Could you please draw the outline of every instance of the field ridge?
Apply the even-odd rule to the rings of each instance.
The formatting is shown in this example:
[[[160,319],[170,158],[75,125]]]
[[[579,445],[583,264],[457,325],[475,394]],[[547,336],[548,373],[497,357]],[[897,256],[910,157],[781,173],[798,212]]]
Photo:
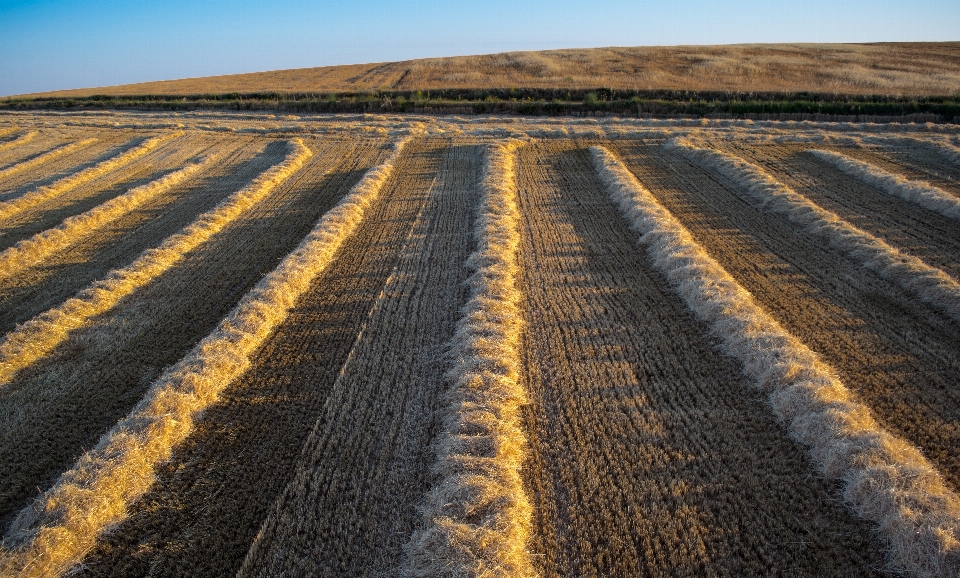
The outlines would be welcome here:
[[[192,163],[165,176],[146,184],[130,189],[125,193],[81,214],[68,218],[58,226],[47,230],[19,242],[15,246],[0,252],[0,277],[10,276],[20,270],[40,262],[47,256],[71,245],[83,237],[94,233],[97,229],[129,212],[144,202],[178,185],[219,159],[219,155],[214,153],[199,161]]]
[[[937,151],[952,162],[955,166],[960,167],[960,147],[952,145],[947,142],[937,142],[923,141],[926,142],[930,142]]]
[[[28,143],[34,139],[39,133],[38,131],[30,131],[8,142],[0,143],[0,151],[17,147]]]
[[[774,122],[764,120],[468,116],[472,105],[550,108],[553,88],[489,89],[487,99],[471,89],[411,92],[403,79],[397,86],[322,102],[350,102],[361,115],[233,112],[0,111],[0,146],[35,131],[32,143],[0,153],[0,197],[5,202],[47,190],[163,138],[176,140],[0,222],[0,576],[112,578],[131,576],[585,577],[616,576],[958,576],[960,569],[960,134],[955,126],[913,117],[910,124]],[[564,90],[565,102],[606,115],[632,89]],[[548,78],[556,57],[572,67],[575,51],[540,60],[519,52],[488,63]],[[429,107],[451,96],[464,109],[442,117]],[[931,49],[960,66],[960,42]],[[692,74],[727,65],[713,52]],[[394,69],[387,65],[350,80],[362,84]],[[290,92],[277,105],[317,102]]]
[[[447,382],[444,375],[450,363],[445,351],[467,297],[465,284],[469,273],[464,264],[473,249],[475,219],[485,147],[471,144],[462,146],[444,139],[423,139],[405,156],[383,194],[383,199],[365,228],[378,227],[380,234],[396,235],[388,250],[393,258],[379,275],[384,279],[351,334],[349,349],[320,390],[326,391],[321,409],[308,419],[312,427],[301,446],[286,485],[280,489],[244,558],[240,576],[262,576],[330,574],[356,576],[400,575],[405,567],[407,541],[416,528],[426,523],[418,506],[430,488],[435,454],[430,445],[437,435]],[[325,277],[310,293],[332,292],[336,277]],[[306,528],[328,538],[321,541],[312,539]],[[322,363],[330,363],[325,350]]]
[[[17,172],[40,165],[70,152],[94,143],[98,139],[90,138],[64,145],[46,153],[37,156],[31,159],[17,163],[0,171],[0,179],[3,179]]]
[[[266,92],[291,93],[397,90],[486,89],[537,88],[562,91],[604,88],[617,89],[737,92],[818,92],[834,94],[901,94],[913,97],[928,94],[956,94],[960,72],[960,43],[954,42],[807,44],[801,43],[615,47],[529,51],[294,69],[141,83],[116,86],[55,91],[24,96],[67,97],[129,95],[183,95]]]
[[[519,310],[520,294],[516,287],[517,255],[519,244],[519,213],[514,170],[516,142],[490,146],[485,166],[480,214],[475,225],[477,248],[466,263],[474,272],[469,281],[471,297],[464,309],[451,347],[457,363],[447,373],[450,388],[434,468],[439,480],[422,504],[426,527],[410,537],[408,576],[535,576],[527,549],[530,529],[531,507],[525,495],[520,474],[526,444],[518,409],[527,400],[519,379],[521,364],[518,351],[522,323]]]
[[[809,152],[819,159],[833,165],[844,172],[878,188],[886,193],[914,203],[953,219],[960,219],[960,199],[926,182],[912,181],[900,175],[894,174],[874,165],[854,159],[836,152],[823,150],[810,150]]]

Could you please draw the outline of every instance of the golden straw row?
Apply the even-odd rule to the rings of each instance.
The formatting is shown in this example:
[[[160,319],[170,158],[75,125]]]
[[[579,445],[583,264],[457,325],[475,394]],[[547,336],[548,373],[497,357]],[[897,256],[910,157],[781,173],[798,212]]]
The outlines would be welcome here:
[[[0,277],[7,277],[23,269],[38,263],[50,255],[66,248],[129,212],[150,199],[178,185],[219,159],[220,155],[213,154],[203,160],[191,164],[150,183],[131,189],[127,192],[85,212],[67,219],[60,225],[37,234],[0,253]]]
[[[45,201],[60,195],[70,190],[132,162],[142,157],[164,144],[183,135],[181,130],[149,139],[134,148],[77,173],[63,178],[47,186],[39,188],[0,204],[0,220],[8,218]]]
[[[833,246],[845,252],[865,266],[939,309],[955,320],[960,322],[960,283],[942,271],[925,263],[920,259],[902,252],[883,241],[843,220],[836,214],[826,210],[773,178],[762,169],[734,155],[696,145],[688,139],[679,137],[667,142],[665,146],[692,160],[713,168],[739,184],[766,208],[804,226],[813,235],[826,239]]]
[[[823,150],[810,150],[809,152],[819,159],[832,165],[849,175],[856,177],[868,184],[874,186],[887,193],[954,219],[960,219],[960,199],[926,182],[912,181],[901,176],[886,171],[874,165],[854,159],[836,152]]]
[[[14,140],[4,143],[0,144],[0,151],[2,151],[10,148],[14,148],[28,143],[36,137],[38,133],[37,131],[32,131],[22,135]]]
[[[513,142],[491,147],[484,176],[481,213],[476,223],[477,249],[466,262],[475,271],[470,280],[471,297],[458,324],[451,351],[458,363],[448,372],[450,406],[443,420],[443,431],[437,443],[437,462],[434,467],[440,482],[428,493],[423,508],[427,526],[411,536],[408,576],[534,576],[534,572],[527,548],[532,511],[524,492],[520,472],[527,442],[520,423],[520,407],[527,399],[520,383],[521,364],[518,350],[522,323],[519,308],[521,296],[516,286],[520,237],[514,152],[519,143]]]
[[[331,263],[339,246],[356,229],[368,207],[375,201],[406,141],[398,141],[390,158],[367,174],[338,205],[321,218],[302,243],[250,291],[212,333],[195,346],[181,361],[166,370],[151,386],[143,400],[68,471],[34,505],[22,511],[7,534],[5,548],[0,553],[0,574],[20,576],[56,576],[76,565],[93,546],[101,530],[124,519],[128,505],[145,492],[153,482],[155,466],[168,459],[174,446],[190,435],[195,417],[218,398],[219,393],[250,366],[250,357],[288,313],[300,295],[310,287],[311,281]],[[306,147],[298,142],[293,160],[305,160]]]
[[[692,310],[710,324],[721,339],[726,352],[743,363],[745,373],[756,381],[757,387],[769,393],[770,404],[795,438],[804,443],[826,476],[845,482],[844,496],[858,514],[877,523],[889,542],[892,566],[918,576],[956,576],[960,568],[960,499],[946,487],[938,473],[915,447],[883,430],[864,406],[856,402],[834,371],[755,303],[752,296],[712,259],[672,214],[605,148],[592,147],[596,168],[607,185],[611,196],[647,246],[656,267],[666,275]]]
[[[246,187],[236,192],[181,231],[169,237],[158,247],[145,251],[132,264],[111,272],[106,278],[96,282],[59,306],[45,312],[22,324],[8,334],[0,345],[0,386],[9,382],[15,373],[41,358],[66,339],[69,332],[85,325],[89,319],[110,309],[120,300],[173,266],[183,258],[185,254],[209,239],[266,196],[304,166],[312,153],[300,139],[294,139],[284,161],[262,174]]]
[[[3,179],[13,174],[42,164],[76,150],[90,145],[98,140],[95,138],[90,138],[62,146],[53,150],[28,160],[13,165],[0,171],[0,179]]]

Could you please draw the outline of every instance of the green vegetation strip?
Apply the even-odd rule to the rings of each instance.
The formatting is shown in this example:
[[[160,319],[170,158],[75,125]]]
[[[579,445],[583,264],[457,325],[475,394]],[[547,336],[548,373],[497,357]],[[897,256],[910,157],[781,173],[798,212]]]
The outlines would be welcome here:
[[[504,113],[555,116],[594,114],[614,114],[624,116],[702,116],[795,115],[823,120],[829,117],[885,117],[908,120],[919,115],[938,122],[957,122],[960,117],[960,94],[922,97],[902,97],[882,95],[847,95],[812,93],[772,93],[663,90],[620,90],[600,88],[575,90],[513,88],[509,89],[458,89],[419,91],[377,91],[326,93],[293,93],[273,92],[178,95],[154,95],[10,98],[0,100],[0,110],[38,110],[138,109],[157,110],[268,110],[292,112],[371,113],[423,112],[465,114]]]

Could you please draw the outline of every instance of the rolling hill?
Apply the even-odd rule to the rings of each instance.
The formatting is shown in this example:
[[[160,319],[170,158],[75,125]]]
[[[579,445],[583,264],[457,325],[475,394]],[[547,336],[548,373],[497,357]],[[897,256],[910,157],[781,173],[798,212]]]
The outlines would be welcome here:
[[[370,91],[405,91],[458,89],[505,89],[516,88],[577,90],[603,88],[643,91],[668,90],[794,93],[803,92],[854,95],[927,96],[960,95],[960,42],[934,43],[809,44],[749,44],[710,46],[621,47],[520,52],[283,70],[58,91],[24,96],[35,97],[88,97],[94,95],[183,95],[236,93],[320,93]]]

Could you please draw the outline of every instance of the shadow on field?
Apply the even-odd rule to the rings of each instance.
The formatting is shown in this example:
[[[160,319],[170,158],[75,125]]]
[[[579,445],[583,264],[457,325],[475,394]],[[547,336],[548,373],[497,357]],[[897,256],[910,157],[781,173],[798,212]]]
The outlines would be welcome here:
[[[247,185],[263,171],[265,166],[271,166],[282,161],[286,152],[281,143],[273,143],[260,153],[229,168],[226,176],[203,171],[197,178],[188,180],[182,192],[171,202],[165,202],[164,195],[132,211],[139,217],[129,226],[124,226],[129,216],[123,217],[106,227],[110,234],[100,231],[75,246],[67,248],[54,263],[42,263],[17,275],[16,280],[0,279],[0,331],[5,332],[40,313],[58,305],[91,283],[104,277],[109,271],[129,265],[144,251],[157,245],[192,222],[200,214],[211,209],[226,197]],[[161,171],[150,178],[157,178],[176,169]],[[131,185],[127,184],[113,188],[124,191]],[[229,166],[230,158],[222,161]]]
[[[897,285],[783,217],[744,200],[749,196],[735,185],[718,179],[709,171],[672,154],[638,150],[628,163],[644,173],[669,207],[697,235],[710,252],[782,325],[834,368],[843,382],[873,413],[883,427],[920,447],[954,489],[960,489],[960,331],[948,317]],[[731,226],[743,231],[736,244],[727,242],[723,231]],[[777,266],[760,266],[773,261]]]
[[[50,202],[58,206],[44,210],[45,203],[34,209],[29,209],[22,214],[28,217],[15,225],[4,227],[0,232],[0,250],[4,250],[27,238],[46,230],[57,226],[67,218],[84,212],[125,193],[129,190],[165,176],[178,169],[170,168],[145,173],[140,171],[139,177],[122,179],[118,182],[102,189],[93,194],[74,199],[61,204],[56,199]],[[73,192],[69,191],[67,195]]]
[[[851,224],[878,237],[899,250],[915,256],[932,266],[939,268],[955,279],[960,278],[960,222],[935,211],[924,208],[913,202],[888,193],[878,187],[851,176],[829,163],[803,152],[791,154],[780,162],[777,173],[798,192],[825,209],[832,211]],[[852,154],[849,150],[837,147],[821,147],[843,154]],[[865,160],[862,155],[853,154],[857,160]],[[868,162],[874,162],[875,158],[867,157]],[[892,168],[880,166],[883,171]]]

